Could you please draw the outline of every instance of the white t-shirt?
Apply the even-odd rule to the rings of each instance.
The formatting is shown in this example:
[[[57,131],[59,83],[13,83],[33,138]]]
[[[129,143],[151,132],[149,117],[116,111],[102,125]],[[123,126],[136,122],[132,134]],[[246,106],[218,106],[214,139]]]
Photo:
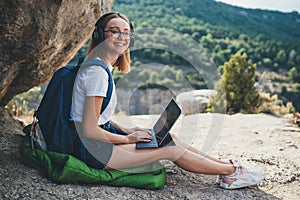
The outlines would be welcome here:
[[[79,70],[75,80],[73,91],[72,104],[72,109],[71,114],[74,121],[82,122],[85,98],[88,96],[100,96],[105,97],[108,89],[108,79],[109,77],[106,71],[100,66],[90,66]],[[109,121],[116,108],[117,100],[115,90],[115,85],[113,80],[113,87],[111,99],[107,107],[101,114],[98,121],[98,125],[102,125]],[[113,70],[113,66],[108,66],[111,72]]]

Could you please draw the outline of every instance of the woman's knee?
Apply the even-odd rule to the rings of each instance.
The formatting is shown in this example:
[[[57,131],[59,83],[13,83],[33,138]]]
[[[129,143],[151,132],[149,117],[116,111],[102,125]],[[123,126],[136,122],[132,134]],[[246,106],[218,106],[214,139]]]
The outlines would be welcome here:
[[[174,145],[176,146],[170,146],[164,147],[161,149],[165,152],[163,154],[167,156],[166,159],[173,161],[175,161],[181,157],[186,151],[186,150],[183,146],[179,145]]]
[[[175,144],[179,145],[183,145],[184,144],[180,138],[176,135],[175,134],[171,134],[171,136]]]
[[[170,133],[172,138],[176,144],[177,141],[177,143],[181,143],[181,140],[180,139],[176,134]]]

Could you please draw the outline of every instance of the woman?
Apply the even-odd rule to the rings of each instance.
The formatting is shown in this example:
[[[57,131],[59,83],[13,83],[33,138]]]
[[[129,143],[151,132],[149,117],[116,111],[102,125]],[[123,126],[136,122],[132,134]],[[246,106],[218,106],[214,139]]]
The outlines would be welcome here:
[[[111,120],[116,104],[115,86],[113,86],[113,94],[105,110],[100,115],[100,111],[107,92],[109,76],[102,67],[96,66],[90,66],[79,71],[75,82],[73,94],[72,111],[79,131],[88,149],[91,150],[93,156],[85,160],[89,166],[95,167],[101,169],[116,169],[136,167],[163,159],[167,159],[172,161],[181,168],[190,172],[205,174],[212,174],[219,175],[217,182],[221,187],[229,189],[239,188],[257,184],[264,178],[264,171],[261,169],[248,169],[243,166],[237,161],[222,161],[203,154],[195,148],[183,144],[175,135],[171,135],[177,145],[154,149],[136,149],[135,142],[147,142],[151,140],[151,135],[146,129],[138,128],[126,128],[119,125],[115,122]],[[102,16],[97,22],[88,51],[88,55],[86,60],[95,59],[101,60],[107,65],[110,70],[117,69],[124,72],[128,72],[130,61],[129,48],[133,43],[133,28],[131,23],[125,15],[118,13],[109,13]]]

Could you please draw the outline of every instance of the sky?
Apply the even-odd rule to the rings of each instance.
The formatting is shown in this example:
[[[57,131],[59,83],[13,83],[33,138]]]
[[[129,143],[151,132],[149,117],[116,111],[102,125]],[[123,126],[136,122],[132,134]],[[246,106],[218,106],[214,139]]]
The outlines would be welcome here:
[[[288,12],[297,11],[300,13],[300,0],[215,0],[217,1],[233,5],[241,7],[250,8],[255,8],[271,10],[275,10],[284,12]]]

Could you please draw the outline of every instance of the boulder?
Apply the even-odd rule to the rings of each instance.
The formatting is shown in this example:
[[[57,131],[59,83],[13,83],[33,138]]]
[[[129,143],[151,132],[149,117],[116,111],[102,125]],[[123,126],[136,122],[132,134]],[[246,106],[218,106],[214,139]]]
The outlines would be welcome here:
[[[0,117],[1,121],[0,130],[0,153],[2,156],[17,152],[21,140],[19,135],[22,134],[22,125],[12,117],[5,107],[12,97],[29,89],[35,86],[41,85],[48,81],[56,70],[70,61],[81,47],[85,44],[90,37],[97,19],[104,13],[110,11],[114,0],[27,0],[23,1],[13,0],[1,0],[0,3],[0,31],[0,98]]]
[[[2,107],[0,107],[0,124],[1,122],[0,131],[0,159],[2,160],[6,157],[18,157],[18,154],[22,140],[22,135],[25,135],[22,131],[22,123],[18,121],[13,119],[13,117],[8,110]]]
[[[215,90],[203,89],[201,90],[195,90],[181,93],[177,95],[176,100],[181,107],[182,109],[182,114],[187,115],[195,114],[198,113],[202,113],[206,110],[209,100],[210,96],[217,94]]]
[[[1,0],[0,5],[1,10],[0,15],[1,22],[0,25],[1,29],[0,54],[0,106],[6,105],[12,97],[33,87],[44,83],[49,80],[54,71],[66,64],[87,41],[91,34],[95,23],[101,14],[110,10],[113,0],[46,0],[42,1],[36,0],[28,0],[24,1],[12,0],[7,1]]]

